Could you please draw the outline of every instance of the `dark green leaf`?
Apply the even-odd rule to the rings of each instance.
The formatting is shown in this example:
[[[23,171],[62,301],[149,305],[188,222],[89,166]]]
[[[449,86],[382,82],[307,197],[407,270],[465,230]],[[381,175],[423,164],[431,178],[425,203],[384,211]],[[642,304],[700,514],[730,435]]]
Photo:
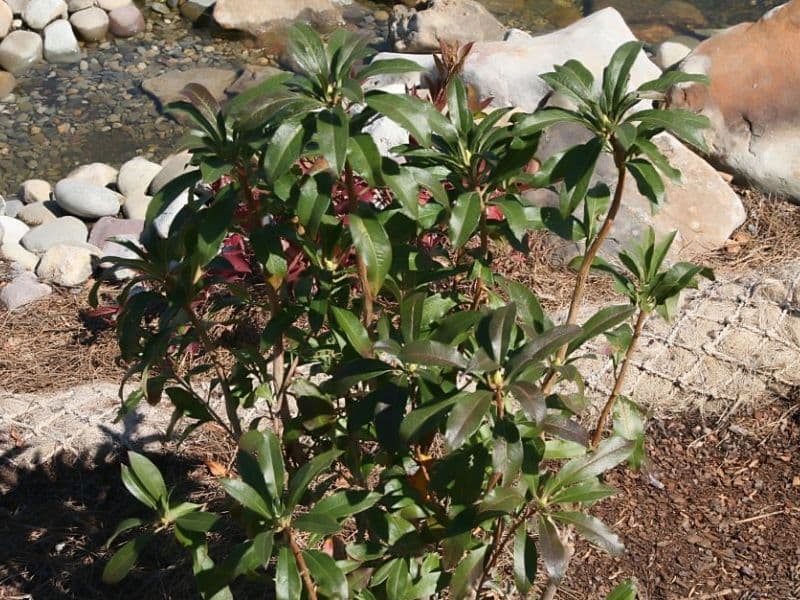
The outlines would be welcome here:
[[[703,131],[711,125],[707,117],[687,110],[671,109],[650,109],[635,113],[627,119],[632,122],[638,122],[641,129],[646,129],[655,132],[666,130],[688,143],[703,151],[707,149]]]
[[[665,197],[665,187],[660,175],[654,167],[647,161],[643,159],[633,159],[626,162],[626,167],[636,181],[639,192],[655,205],[661,204]]]
[[[334,108],[323,110],[316,114],[316,136],[320,152],[336,175],[339,176],[344,168],[347,157],[349,134],[349,119],[340,105]]]
[[[616,534],[611,531],[604,523],[598,519],[580,512],[557,512],[552,514],[554,518],[568,525],[574,526],[577,532],[583,537],[592,543],[600,547],[610,554],[621,554],[624,550],[624,545]]]
[[[483,568],[484,560],[488,547],[484,545],[474,550],[470,551],[460,563],[454,572],[450,584],[450,597],[454,600],[460,600],[471,597],[475,597],[477,591],[475,588],[480,578]]]
[[[525,503],[525,499],[517,490],[507,487],[495,487],[485,496],[478,507],[479,513],[482,517],[486,513],[490,513],[509,514],[515,512],[521,505]]]
[[[517,589],[522,597],[525,598],[536,579],[538,558],[538,554],[534,540],[528,535],[527,528],[527,524],[523,523],[517,530],[515,534],[513,552],[514,559],[513,566],[513,573],[514,579]]]
[[[280,125],[271,139],[264,157],[264,165],[270,180],[275,181],[287,172],[299,157],[302,147],[304,133],[302,124],[298,122],[288,121]]]
[[[547,408],[545,398],[539,386],[534,383],[526,381],[516,381],[509,386],[509,391],[519,403],[528,419],[538,424],[544,420]]]
[[[449,234],[450,240],[454,247],[460,248],[466,244],[472,236],[479,224],[481,215],[481,203],[480,196],[475,192],[466,192],[458,197],[455,201],[449,221]]]
[[[373,346],[366,329],[361,323],[358,317],[348,310],[337,306],[331,306],[331,310],[336,322],[348,341],[356,352],[365,358],[371,357],[373,352]]]
[[[628,441],[618,437],[612,437],[602,442],[595,451],[586,456],[572,460],[562,467],[555,478],[555,482],[562,487],[568,486],[574,483],[596,477],[601,474],[613,468],[630,457],[632,446]]]
[[[449,367],[461,369],[465,369],[467,365],[467,361],[455,347],[432,340],[419,340],[405,345],[398,358],[406,364],[417,364],[423,366],[428,366]]]
[[[516,425],[510,421],[504,420],[496,424],[494,431],[494,445],[492,451],[492,459],[494,472],[501,474],[503,485],[508,485],[513,482],[521,470],[524,453],[521,437]]]
[[[479,390],[461,396],[448,417],[445,435],[445,441],[449,449],[456,450],[477,430],[489,409],[492,398],[492,392],[488,390]]]
[[[616,305],[606,307],[600,310],[587,320],[582,326],[582,331],[581,335],[571,342],[568,347],[568,356],[581,347],[584,343],[610,330],[629,319],[635,310],[635,306],[629,305]]]
[[[157,500],[152,497],[144,486],[133,473],[128,466],[123,464],[121,467],[121,476],[123,483],[126,488],[136,499],[150,508],[155,510],[158,506]]]
[[[133,528],[142,526],[146,523],[143,519],[135,518],[128,518],[121,521],[117,526],[112,534],[106,542],[104,546],[106,548],[110,547],[111,543],[122,533]]]
[[[279,550],[276,568],[275,581],[275,592],[276,600],[300,600],[302,592],[302,588],[301,577],[294,557],[289,547],[283,546]]]
[[[308,569],[317,585],[325,598],[332,600],[348,600],[349,592],[347,581],[344,574],[329,555],[316,550],[305,550],[302,554],[307,564]]]
[[[134,565],[141,551],[148,545],[152,538],[152,535],[141,535],[128,542],[114,554],[103,570],[102,579],[105,584],[115,584],[122,580],[129,572]]]
[[[455,138],[455,131],[451,123],[429,102],[409,96],[392,94],[385,92],[371,92],[366,95],[365,99],[368,106],[374,110],[386,116],[404,128],[421,144],[426,147],[431,146],[432,134],[437,133],[451,138]]]
[[[128,456],[132,473],[142,485],[153,500],[159,501],[166,500],[167,492],[166,486],[159,470],[151,461],[142,455],[134,452],[129,452]]]
[[[644,45],[638,41],[631,41],[620,46],[614,53],[607,66],[604,70],[603,83],[603,90],[608,108],[617,106],[621,101],[627,92],[631,70]]]
[[[425,68],[413,61],[407,59],[397,58],[392,59],[386,59],[374,60],[368,65],[358,72],[358,78],[362,81],[370,77],[381,75],[390,75],[424,71]]]
[[[256,490],[240,479],[221,479],[220,482],[228,494],[235,500],[248,509],[269,520],[274,517],[265,500],[260,496]]]
[[[649,81],[639,86],[637,91],[642,92],[665,92],[674,86],[683,83],[701,83],[707,85],[710,83],[708,76],[704,75],[688,73],[677,70],[664,72],[658,79]]]
[[[598,479],[591,479],[561,490],[554,494],[550,499],[551,504],[565,504],[578,503],[586,505],[591,505],[597,501],[616,494],[617,490],[609,486],[604,485]]]
[[[469,393],[463,392],[448,399],[430,404],[424,405],[411,411],[403,420],[400,427],[400,435],[403,440],[407,441],[411,441],[421,429],[427,430],[430,423],[433,419],[462,399]]]
[[[282,496],[285,483],[285,470],[280,446],[280,442],[275,434],[269,430],[261,431],[254,430],[246,433],[239,439],[239,446],[241,450],[250,454],[256,459],[260,467],[263,478],[269,492],[276,499]]]
[[[362,217],[351,213],[349,217],[350,221],[350,230],[354,245],[360,257],[365,263],[369,285],[373,296],[378,294],[389,271],[392,261],[392,245],[384,228],[378,220],[373,217]]]
[[[564,543],[556,526],[548,516],[541,514],[538,518],[540,549],[544,565],[550,579],[556,582],[560,582],[563,578],[566,572],[571,556],[570,551]]]
[[[209,532],[214,526],[219,519],[219,516],[213,513],[205,512],[198,510],[181,516],[176,519],[176,524],[182,529],[187,531],[205,533]]]
[[[343,453],[340,450],[332,449],[317,455],[298,470],[291,479],[286,502],[286,510],[292,510],[308,490],[308,487],[312,480],[324,470],[329,468],[333,462],[337,458]]]

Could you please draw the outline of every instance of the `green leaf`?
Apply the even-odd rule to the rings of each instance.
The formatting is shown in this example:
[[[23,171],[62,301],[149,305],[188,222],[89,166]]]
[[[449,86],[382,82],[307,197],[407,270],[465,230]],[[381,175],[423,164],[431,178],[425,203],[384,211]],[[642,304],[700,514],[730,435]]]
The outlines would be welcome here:
[[[528,535],[527,528],[527,523],[523,523],[517,530],[515,534],[513,550],[513,575],[516,587],[522,597],[526,597],[536,579],[538,559],[538,554],[534,540]]]
[[[291,512],[307,491],[309,485],[315,477],[319,475],[322,471],[329,468],[333,462],[337,458],[342,454],[342,451],[335,449],[331,449],[316,456],[305,464],[295,473],[290,482],[286,503],[286,510]]]
[[[403,298],[400,304],[400,325],[404,341],[408,343],[417,339],[419,336],[422,325],[422,319],[424,310],[425,300],[428,295],[424,292],[418,292],[408,295]]]
[[[638,41],[631,41],[620,46],[614,53],[603,73],[603,90],[607,105],[609,109],[616,107],[621,101],[627,92],[628,85],[630,81],[630,72],[644,45]]]
[[[481,215],[481,202],[480,197],[477,192],[465,192],[458,197],[454,203],[449,221],[449,230],[448,234],[451,242],[455,248],[460,248],[466,244],[472,236],[479,224]]]
[[[587,320],[582,326],[582,331],[581,335],[571,342],[568,347],[568,355],[571,354],[585,343],[593,338],[610,330],[629,319],[635,310],[634,306],[628,304],[624,305],[616,305],[606,307],[600,310]]]
[[[550,497],[550,504],[564,504],[579,503],[585,505],[590,505],[602,499],[616,494],[617,490],[609,486],[602,484],[598,479],[591,479],[561,490]]]
[[[462,396],[455,405],[448,418],[445,434],[445,440],[447,447],[451,450],[456,450],[477,430],[489,409],[492,398],[492,392],[488,390],[479,390]]]
[[[517,353],[513,355],[509,363],[509,368],[513,372],[527,363],[533,361],[539,361],[543,360],[555,352],[564,345],[568,344],[580,336],[582,332],[582,328],[575,325],[559,325],[544,332],[532,340],[520,349]]]
[[[460,78],[457,77],[451,80],[447,90],[448,108],[448,115],[461,135],[464,136],[469,132],[474,125],[473,116],[469,108],[466,89],[463,82]]]
[[[410,442],[421,430],[426,429],[433,419],[462,399],[468,392],[462,392],[448,399],[430,404],[424,405],[411,411],[403,420],[400,427],[400,435],[403,440]]]
[[[547,318],[537,297],[529,288],[513,280],[498,276],[498,280],[509,296],[510,300],[517,306],[517,314],[522,322],[532,327],[537,333],[541,333],[552,326],[551,322]]]
[[[484,559],[489,546],[483,545],[476,549],[469,552],[458,565],[453,574],[450,584],[450,597],[454,600],[460,600],[471,597],[475,597],[477,591],[475,588],[479,581],[483,569]]]
[[[364,358],[371,358],[373,351],[373,345],[370,339],[367,331],[361,323],[358,317],[348,310],[344,308],[336,306],[330,306],[335,320],[341,330],[355,351]]]
[[[633,113],[627,120],[634,122],[638,122],[641,130],[648,130],[655,133],[665,130],[671,132],[677,137],[703,151],[708,150],[702,131],[710,126],[710,122],[707,117],[687,110],[677,109],[650,109]]]
[[[525,114],[515,119],[514,134],[521,136],[528,136],[549,128],[558,123],[577,123],[582,125],[586,125],[586,121],[577,113],[570,110],[554,107],[546,107],[529,114]]]
[[[693,74],[675,70],[665,72],[657,79],[646,82],[638,87],[637,91],[642,92],[658,92],[662,93],[667,91],[674,86],[683,83],[700,83],[707,85],[711,82],[707,75]]]
[[[143,519],[135,518],[128,518],[121,521],[117,526],[112,534],[106,542],[103,548],[108,548],[111,544],[120,534],[133,528],[142,526],[146,523]]]
[[[118,550],[104,568],[102,576],[102,581],[107,584],[114,584],[119,582],[128,574],[135,563],[139,555],[152,539],[152,535],[141,535],[128,542]]]
[[[662,179],[655,167],[646,160],[642,159],[633,159],[626,162],[626,167],[636,181],[639,192],[655,205],[660,205],[663,201],[665,197],[665,187]]]
[[[502,307],[495,310],[490,317],[488,324],[488,334],[492,355],[496,362],[502,363],[506,356],[510,343],[516,317],[516,305],[512,302]]]
[[[299,157],[302,149],[304,132],[302,123],[287,120],[278,127],[271,139],[264,156],[264,165],[270,181],[275,181],[287,172]]]
[[[294,557],[291,551],[287,546],[282,546],[279,551],[276,568],[275,581],[275,592],[276,600],[300,600],[302,592],[302,588],[301,577]]]
[[[501,474],[503,485],[510,485],[515,479],[521,470],[524,452],[519,430],[515,424],[507,420],[503,420],[496,424],[494,431],[494,445],[492,451],[492,460],[494,472]]]
[[[255,489],[240,479],[221,479],[220,482],[228,494],[235,500],[248,509],[267,519],[271,519],[276,515],[273,515],[265,500],[261,497]]]
[[[602,442],[595,451],[584,457],[575,459],[563,466],[554,479],[558,486],[563,487],[595,477],[613,468],[630,457],[632,446],[628,441],[618,437],[612,437]]]
[[[512,488],[506,487],[494,487],[482,500],[478,508],[479,514],[483,517],[485,513],[500,514],[509,514],[515,512],[521,505],[525,503],[525,499],[519,492]]]
[[[615,587],[606,598],[606,600],[636,600],[638,591],[634,580],[627,580]]]
[[[256,459],[268,491],[274,499],[278,499],[282,496],[285,484],[285,470],[280,446],[280,442],[275,434],[268,430],[263,431],[251,430],[242,435],[239,441],[239,446],[241,450],[251,455]]]
[[[611,554],[621,554],[624,550],[624,545],[616,534],[609,529],[604,523],[598,519],[580,512],[557,512],[552,514],[552,517],[568,525],[572,525],[581,536]]]
[[[312,514],[309,513],[301,515],[294,519],[293,526],[302,531],[324,536],[332,535],[340,530],[341,526],[340,522],[328,515],[317,513]]]
[[[150,508],[156,510],[158,506],[157,500],[152,497],[143,485],[127,466],[123,464],[121,467],[121,476],[123,483],[126,488],[136,499]]]
[[[362,217],[351,213],[349,216],[350,222],[349,226],[354,245],[359,255],[365,263],[368,281],[372,294],[377,295],[380,291],[391,266],[392,260],[392,245],[382,224],[372,216],[368,217]]]
[[[357,76],[359,80],[363,81],[370,77],[381,75],[390,75],[407,73],[425,71],[425,68],[419,64],[411,60],[398,58],[386,59],[374,60],[368,65],[360,70]]]
[[[570,551],[563,541],[557,528],[549,516],[541,514],[538,518],[538,524],[539,538],[541,554],[545,568],[550,579],[556,582],[560,582],[566,573],[571,556]]]
[[[401,558],[393,560],[387,576],[386,584],[387,600],[403,600],[407,591],[411,584],[411,577],[409,573],[407,562]]]
[[[316,137],[320,152],[327,161],[329,166],[337,176],[341,174],[347,158],[349,135],[349,119],[340,105],[330,109],[326,109],[316,114]]]
[[[167,495],[167,491],[166,486],[159,470],[151,461],[142,455],[134,452],[129,452],[128,456],[132,473],[151,497],[158,502],[166,499]]]
[[[309,25],[301,22],[293,25],[288,31],[289,46],[293,59],[303,72],[310,76],[328,73],[328,61],[324,46],[320,37]]]
[[[540,387],[532,382],[524,381],[516,381],[509,386],[509,391],[519,403],[528,419],[538,424],[544,420],[547,408],[545,397]]]
[[[347,581],[344,574],[329,555],[316,550],[305,550],[302,553],[311,574],[325,598],[332,600],[348,600],[349,592]]]
[[[382,498],[381,494],[364,490],[349,489],[338,491],[316,503],[313,508],[309,511],[308,515],[323,514],[338,520],[357,514],[372,507]]]
[[[446,367],[461,369],[466,369],[467,365],[467,361],[455,347],[439,342],[432,340],[418,340],[405,345],[398,357],[404,364],[417,364],[423,366],[429,366]]]
[[[366,94],[365,99],[368,106],[379,113],[384,115],[405,129],[422,145],[426,147],[431,147],[433,133],[438,133],[452,139],[457,136],[452,124],[430,103],[411,96],[391,94],[386,92],[377,91]]]
[[[219,520],[219,516],[213,513],[205,512],[199,510],[195,510],[177,518],[176,523],[180,528],[187,531],[205,533],[209,532]]]

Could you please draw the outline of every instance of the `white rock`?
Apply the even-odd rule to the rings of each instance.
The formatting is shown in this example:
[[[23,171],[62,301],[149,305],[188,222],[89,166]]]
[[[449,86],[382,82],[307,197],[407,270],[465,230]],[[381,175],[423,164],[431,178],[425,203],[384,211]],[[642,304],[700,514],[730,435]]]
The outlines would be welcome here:
[[[658,45],[655,50],[653,58],[654,62],[662,69],[667,69],[678,63],[688,56],[693,49],[699,44],[699,40],[686,36],[677,36]]]
[[[71,179],[80,180],[96,186],[105,187],[116,182],[118,174],[118,171],[113,167],[104,163],[97,162],[79,166],[71,171],[64,179]]]
[[[36,32],[16,30],[8,34],[0,44],[0,67],[16,75],[21,74],[42,59],[43,44],[42,39]]]
[[[22,14],[26,5],[29,0],[5,0],[6,3],[10,8],[14,17]]]
[[[86,248],[65,244],[54,244],[42,256],[36,269],[36,273],[39,278],[66,287],[73,287],[81,285],[88,280],[92,273],[92,253]]]
[[[22,238],[21,243],[24,248],[35,253],[42,253],[55,244],[64,243],[70,244],[86,242],[88,235],[88,229],[82,221],[72,216],[64,216],[33,228]]]
[[[161,169],[158,174],[154,177],[150,185],[150,193],[154,195],[171,181],[181,175],[197,168],[189,164],[192,155],[188,150],[180,153],[168,156],[161,164]]]
[[[19,243],[9,242],[5,242],[0,245],[0,256],[12,263],[17,263],[21,265],[26,269],[32,271],[35,269],[39,259],[35,254],[23,248]]]
[[[128,197],[139,191],[146,191],[155,177],[161,171],[162,167],[158,164],[141,157],[135,157],[122,165],[119,170],[117,178],[117,187],[124,196]]]
[[[0,0],[0,39],[3,39],[9,32],[11,28],[13,20],[13,16],[12,9],[2,0]]]
[[[145,23],[144,18],[140,10],[134,4],[129,4],[116,9],[109,13],[109,29],[115,36],[124,38],[131,37],[145,30]]]
[[[214,20],[223,28],[241,30],[256,36],[264,33],[274,27],[298,19],[307,20],[310,16],[316,21],[338,21],[340,17],[337,9],[329,0],[296,0],[289,2],[282,0],[260,0],[256,2],[252,0],[217,0],[213,13]]]
[[[47,24],[60,17],[66,18],[68,11],[67,4],[62,0],[30,0],[24,9],[22,17],[25,22],[31,29],[38,30],[44,29]]]
[[[128,235],[121,235],[114,238],[119,241],[110,240],[105,243],[102,249],[102,257],[108,257],[130,259],[137,259],[140,257],[132,250],[117,241],[131,242],[139,245],[138,236]],[[115,280],[119,281],[131,279],[139,273],[136,270],[124,267],[114,267],[112,261],[106,261],[99,264],[100,268],[107,270],[113,270],[113,276]]]
[[[46,26],[44,30],[44,56],[47,61],[51,63],[72,63],[79,62],[81,57],[81,52],[71,24],[65,19],[60,19]]]
[[[31,227],[37,226],[47,222],[53,221],[63,213],[55,202],[50,200],[43,202],[36,202],[26,205],[19,209],[16,216],[18,219]]]
[[[131,194],[126,196],[126,200],[122,208],[124,216],[129,219],[146,219],[147,210],[152,199],[152,196],[147,195],[144,191],[136,191]]]
[[[436,73],[435,61],[433,55],[429,54],[418,54],[402,53],[380,52],[374,56],[373,61],[388,60],[398,58],[412,61],[420,65],[424,71],[409,72],[398,74],[393,74],[381,75],[368,78],[365,83],[365,88],[370,89],[376,88],[380,89],[384,89],[390,86],[400,84],[408,88],[421,87],[423,75],[432,76]]]
[[[68,0],[68,11],[70,14],[78,12],[96,6],[95,0]]]
[[[13,199],[6,201],[4,215],[10,217],[17,217],[18,212],[22,209],[24,205],[21,200]]]
[[[31,179],[23,182],[20,189],[20,197],[25,204],[29,204],[37,202],[44,202],[50,199],[52,189],[50,184],[47,181],[39,179]]]
[[[51,287],[39,282],[33,274],[25,272],[19,275],[7,285],[0,290],[0,304],[4,305],[8,311],[12,311],[49,295],[52,291]]]
[[[67,178],[59,181],[56,185],[54,191],[54,196],[57,203],[63,210],[72,215],[92,219],[116,215],[124,201],[124,197],[110,189],[90,184],[80,180]]]
[[[108,12],[121,7],[126,6],[133,2],[130,0],[97,0],[97,5],[102,9]]]
[[[101,41],[106,37],[109,27],[109,19],[107,13],[99,7],[91,7],[74,13],[70,18],[70,22],[81,37],[87,41]]]
[[[165,239],[168,237],[170,228],[177,215],[184,207],[188,205],[189,199],[189,190],[187,189],[178,196],[154,219],[153,224],[158,235]]]
[[[7,216],[0,216],[0,243],[18,243],[29,230],[29,227],[24,223],[18,219]]]

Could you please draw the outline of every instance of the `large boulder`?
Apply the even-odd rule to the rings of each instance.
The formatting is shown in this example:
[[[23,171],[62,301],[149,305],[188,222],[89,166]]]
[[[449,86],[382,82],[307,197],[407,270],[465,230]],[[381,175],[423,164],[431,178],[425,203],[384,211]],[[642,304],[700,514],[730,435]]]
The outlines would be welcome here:
[[[769,12],[757,22],[740,24],[704,41],[680,64],[683,71],[709,75],[710,85],[695,84],[677,86],[669,94],[669,105],[705,114],[712,121],[706,135],[711,157],[735,173],[765,189],[800,201],[800,56],[800,1],[794,0]]]
[[[218,100],[225,98],[225,90],[236,80],[237,74],[235,70],[205,67],[181,71],[176,70],[168,71],[161,75],[146,79],[142,83],[143,90],[157,99],[162,106],[173,101],[186,99],[180,92],[191,83],[200,83]]]
[[[256,2],[249,0],[217,0],[213,13],[214,20],[224,29],[233,29],[243,31],[255,36],[259,36],[275,28],[296,20],[310,21],[316,23],[332,23],[340,21],[339,11],[331,0],[296,0],[292,2],[287,2],[283,0],[260,0]]]
[[[390,40],[397,52],[427,52],[440,50],[440,41],[455,42],[462,44],[469,42],[496,41],[502,40],[505,33],[505,27],[481,4],[474,0],[431,0],[419,9],[398,4],[394,7],[389,27]]]
[[[43,44],[41,36],[34,32],[19,30],[15,30],[8,34],[0,44],[0,67],[15,75],[23,73],[36,63],[42,61],[43,51]]]

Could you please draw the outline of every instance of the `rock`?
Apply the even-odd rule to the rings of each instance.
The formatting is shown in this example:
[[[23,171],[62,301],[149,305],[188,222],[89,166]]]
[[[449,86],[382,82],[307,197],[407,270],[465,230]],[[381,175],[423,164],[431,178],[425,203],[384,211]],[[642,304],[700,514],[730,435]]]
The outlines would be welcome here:
[[[66,243],[84,243],[89,235],[86,225],[76,217],[70,216],[64,216],[33,228],[22,238],[21,243],[24,248],[35,253],[42,253],[55,244]]]
[[[178,196],[168,205],[164,209],[153,221],[153,225],[157,234],[164,239],[168,238],[170,228],[177,215],[184,207],[188,205],[189,197],[189,190],[186,190]]]
[[[195,167],[189,164],[191,157],[191,153],[185,151],[180,153],[169,156],[161,163],[161,169],[158,174],[154,177],[150,185],[150,193],[154,195],[158,192],[171,181],[183,174],[195,169]]]
[[[699,40],[686,36],[677,36],[658,45],[655,50],[653,58],[654,62],[662,69],[667,69],[683,60],[699,44]]]
[[[97,6],[95,0],[68,0],[68,12],[71,14],[79,12]]]
[[[684,72],[708,74],[711,86],[684,84],[672,89],[667,96],[671,107],[688,109],[706,115],[712,124],[705,134],[711,157],[720,164],[768,191],[800,200],[800,70],[796,69],[800,61],[800,1],[794,0],[769,12],[757,22],[740,24],[699,44],[680,66]]]
[[[2,100],[6,97],[9,96],[16,86],[16,79],[13,74],[5,71],[0,71],[0,100]]]
[[[71,25],[69,21],[62,19],[49,24],[44,30],[44,56],[47,61],[53,63],[72,63],[79,62],[81,57],[81,51]]]
[[[195,22],[205,15],[209,14],[216,2],[216,0],[189,0],[180,6],[180,10],[181,14],[193,22]]]
[[[114,238],[122,236],[132,236],[137,239],[144,229],[144,220],[122,219],[111,217],[103,217],[96,222],[92,228],[87,242],[101,249],[108,240]]]
[[[124,241],[134,243],[138,245],[138,236],[130,235],[120,235],[115,239],[119,241],[108,240],[102,248],[102,257],[108,257],[130,259],[138,259],[140,258],[134,251],[118,242]],[[112,261],[106,261],[99,264],[99,267],[105,270],[111,270],[115,280],[119,281],[131,279],[139,273],[136,270],[124,267],[114,267]]]
[[[10,8],[14,16],[21,16],[28,1],[29,0],[5,0],[6,3]]]
[[[107,188],[94,185],[80,180],[67,178],[60,181],[56,184],[54,191],[54,197],[59,206],[69,214],[90,219],[116,215],[124,201],[123,196]]]
[[[0,0],[0,39],[3,39],[9,32],[12,26],[13,16],[12,9],[4,1]]]
[[[34,227],[54,220],[63,214],[60,208],[54,201],[48,201],[44,202],[36,202],[22,207],[17,213],[16,217],[23,222],[31,227]]]
[[[693,4],[685,0],[595,0],[592,4],[592,10],[600,10],[612,6],[620,12],[625,20],[637,34],[640,39],[653,43],[659,43],[674,36],[676,31],[690,31],[707,26],[707,20],[704,14]]]
[[[152,196],[148,195],[143,191],[140,190],[126,196],[126,201],[122,208],[124,216],[129,219],[145,219],[149,205],[152,199]]]
[[[97,0],[97,5],[102,9],[108,12],[110,12],[118,8],[124,7],[132,4],[132,0]]]
[[[161,170],[161,165],[148,160],[142,157],[135,157],[122,165],[119,170],[117,178],[117,186],[121,193],[127,197],[134,194],[137,191],[146,191],[154,178]]]
[[[395,5],[389,25],[389,36],[395,50],[399,52],[431,52],[440,50],[440,40],[460,43],[502,40],[505,33],[505,27],[481,4],[474,0],[430,0],[421,9],[410,8],[400,4]]]
[[[657,235],[665,235],[677,229],[678,233],[670,254],[673,259],[690,260],[702,254],[722,247],[733,231],[744,222],[746,215],[740,199],[712,167],[669,134],[660,134],[653,140],[672,165],[682,172],[682,181],[678,184],[665,179],[666,198],[656,214],[652,214],[651,203],[639,193],[633,180],[627,182],[620,210],[609,237],[601,253],[606,258],[615,259],[619,250],[638,240],[649,225],[655,228]],[[542,137],[538,155],[544,159],[588,139],[588,134],[581,127],[570,124],[562,124],[548,130]],[[598,162],[593,183],[604,182],[613,190],[616,180],[616,170],[610,155],[604,154]],[[558,206],[558,194],[548,189],[537,189],[525,195],[540,206]],[[568,244],[565,252],[571,256],[576,249]]]
[[[45,297],[51,293],[52,289],[47,285],[39,282],[33,274],[29,273],[22,273],[16,277],[7,285],[0,290],[0,302],[7,310],[12,311]]]
[[[52,189],[49,182],[39,179],[32,179],[22,182],[19,194],[22,200],[26,204],[30,204],[36,202],[44,202],[50,199]]]
[[[313,23],[332,23],[339,22],[340,18],[338,10],[330,0],[297,0],[290,2],[282,0],[261,0],[257,3],[250,0],[217,0],[213,13],[214,20],[224,29],[233,29],[243,31],[255,36],[262,35],[270,30],[296,20],[309,21]]]
[[[92,255],[88,249],[81,247],[65,244],[55,244],[46,251],[41,258],[36,269],[37,276],[42,280],[51,282],[61,286],[70,287],[76,287],[86,282],[92,274]]]
[[[26,24],[32,29],[39,31],[43,30],[47,24],[62,16],[66,18],[68,11],[67,4],[62,0],[30,0],[23,11],[22,17]]]
[[[34,64],[42,60],[43,43],[41,38],[36,32],[16,30],[8,34],[0,44],[0,67],[13,74],[18,75],[24,72]]]
[[[269,66],[251,65],[249,64],[245,66],[243,71],[234,82],[225,89],[225,93],[232,96],[240,93],[278,74],[284,73],[284,71],[275,67]]]
[[[65,179],[79,180],[96,186],[103,187],[109,186],[117,181],[118,173],[117,169],[104,163],[97,162],[82,165],[69,172]]]
[[[18,243],[29,230],[29,227],[24,223],[18,219],[7,216],[0,216],[0,243]]]
[[[191,83],[200,83],[218,100],[225,98],[225,90],[236,78],[236,71],[229,69],[207,68],[198,68],[185,71],[169,71],[160,76],[147,79],[142,82],[142,87],[144,91],[156,98],[162,106],[172,101],[187,99],[180,94],[184,87]]]
[[[24,204],[19,200],[16,199],[6,200],[5,206],[5,210],[4,215],[10,217],[16,218],[19,211],[23,208]]]
[[[10,262],[19,264],[27,270],[32,271],[35,269],[39,259],[36,255],[23,248],[19,243],[10,242],[6,243],[5,242],[0,245],[0,256]]]
[[[145,23],[143,15],[137,7],[132,4],[128,5],[115,9],[109,13],[109,29],[115,36],[124,38],[131,37],[145,30]]]
[[[512,106],[528,111],[534,111],[553,90],[538,76],[552,70],[554,65],[562,64],[571,59],[579,60],[592,72],[599,87],[603,70],[618,46],[636,39],[617,11],[610,8],[593,14],[559,31],[535,37],[515,34],[508,41],[479,43],[475,45],[466,62],[463,75],[465,82],[473,87],[479,98],[493,98],[492,105],[497,106]],[[631,71],[630,89],[645,82],[659,77],[661,72],[642,52],[637,58]]]
[[[91,7],[86,9],[76,12],[70,17],[70,22],[81,37],[87,41],[101,41],[106,37],[109,27],[109,19],[107,13],[99,7]]]

